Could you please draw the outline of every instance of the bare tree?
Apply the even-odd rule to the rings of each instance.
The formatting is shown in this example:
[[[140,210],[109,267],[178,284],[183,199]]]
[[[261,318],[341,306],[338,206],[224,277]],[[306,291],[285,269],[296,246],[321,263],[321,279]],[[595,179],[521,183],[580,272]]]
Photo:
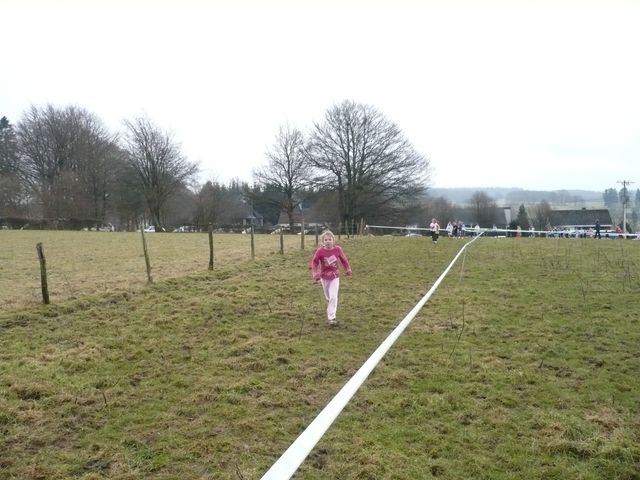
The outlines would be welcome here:
[[[136,173],[142,189],[152,223],[161,229],[164,223],[164,209],[169,198],[174,193],[197,172],[197,165],[189,162],[181,155],[179,146],[168,133],[162,131],[147,119],[140,117],[132,121],[125,121],[126,132],[123,138],[123,148],[127,155],[127,160]]]
[[[455,219],[455,209],[453,203],[441,195],[440,197],[434,198],[429,197],[425,203],[424,208],[425,213],[423,216],[423,221],[427,226],[432,218],[436,218],[443,227],[446,223]]]
[[[482,191],[476,191],[471,197],[469,201],[472,207],[475,221],[480,225],[484,227],[489,227],[495,222],[496,216],[496,203],[489,195]]]
[[[119,229],[132,230],[139,228],[141,219],[144,218],[145,210],[145,203],[143,191],[141,184],[138,180],[136,172],[126,159],[126,155],[123,151],[119,156],[111,173],[114,178],[114,184],[110,191],[110,204],[113,211],[114,223],[117,223]]]
[[[204,228],[210,223],[215,225],[222,222],[222,218],[225,206],[225,198],[227,195],[227,190],[225,186],[217,182],[207,181],[200,189],[196,196],[195,206],[194,223],[199,226]]]
[[[110,169],[109,161],[114,148],[114,140],[98,118],[84,109],[72,106],[61,109],[49,105],[41,109],[33,106],[26,111],[17,128],[19,156],[18,171],[21,178],[31,193],[42,206],[42,214],[45,218],[54,219],[62,217],[91,218],[99,218],[104,215],[106,197],[108,185],[106,179],[107,173]]]
[[[254,181],[266,188],[277,191],[280,195],[262,196],[263,200],[269,201],[278,207],[280,211],[284,211],[287,215],[291,231],[293,231],[295,209],[302,199],[301,194],[309,182],[311,168],[307,159],[304,154],[304,136],[298,129],[287,126],[281,126],[272,147],[266,153],[268,164],[254,171]]]
[[[543,230],[550,224],[550,220],[552,209],[549,203],[545,199],[539,203],[531,207],[530,208],[530,217],[536,230]]]
[[[411,143],[405,138],[397,125],[390,121],[373,107],[349,101],[345,101],[327,110],[324,122],[315,124],[306,152],[312,164],[320,173],[315,178],[317,186],[334,188],[338,192],[340,215],[343,222],[351,222],[367,216],[396,202],[403,202],[425,191],[429,175],[429,163],[426,157],[416,152]]]

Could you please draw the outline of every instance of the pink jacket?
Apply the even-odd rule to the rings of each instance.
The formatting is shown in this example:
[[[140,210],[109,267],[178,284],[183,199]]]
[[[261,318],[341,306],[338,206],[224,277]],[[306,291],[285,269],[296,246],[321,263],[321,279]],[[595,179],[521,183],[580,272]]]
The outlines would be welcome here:
[[[339,267],[338,260],[341,264],[349,277],[352,273],[350,265],[344,254],[340,246],[335,246],[329,250],[323,247],[317,249],[311,261],[311,267],[313,278],[316,280],[322,279],[329,280],[339,277]]]

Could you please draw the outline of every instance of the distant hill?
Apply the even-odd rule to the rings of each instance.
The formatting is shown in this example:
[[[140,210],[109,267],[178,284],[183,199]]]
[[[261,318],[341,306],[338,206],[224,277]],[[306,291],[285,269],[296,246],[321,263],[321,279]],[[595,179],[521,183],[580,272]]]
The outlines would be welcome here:
[[[457,204],[466,204],[475,192],[481,191],[485,193],[493,199],[499,205],[509,205],[525,203],[538,203],[545,200],[551,204],[558,205],[562,205],[585,206],[585,204],[599,204],[603,203],[603,192],[583,190],[554,190],[550,191],[528,190],[520,188],[504,188],[500,187],[488,188],[482,188],[432,188],[428,190],[428,195],[432,197],[443,197]]]
[[[431,188],[428,190],[428,194],[433,197],[443,197],[455,203],[467,203],[473,194],[479,191],[485,192],[488,196],[497,201],[504,199],[510,192],[523,191],[522,189],[514,188],[500,188],[496,187],[492,188],[479,188]]]

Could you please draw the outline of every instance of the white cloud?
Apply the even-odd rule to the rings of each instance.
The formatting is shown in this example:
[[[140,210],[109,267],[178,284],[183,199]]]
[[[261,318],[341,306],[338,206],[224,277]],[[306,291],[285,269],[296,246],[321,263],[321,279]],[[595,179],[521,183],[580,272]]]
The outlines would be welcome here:
[[[434,186],[517,186],[536,189],[577,188],[604,190],[622,178],[640,180],[637,160],[640,155],[640,67],[635,58],[640,39],[640,6],[630,3],[571,3],[537,5],[530,3],[311,3],[154,3],[0,3],[0,51],[4,69],[0,81],[0,113],[15,123],[30,104],[80,105],[95,113],[114,130],[121,128],[122,119],[145,114],[162,127],[174,132],[188,157],[201,163],[204,177],[250,179],[251,170],[264,161],[264,152],[271,144],[280,124],[288,122],[304,129],[322,118],[326,109],[340,100],[351,99],[373,105],[397,123],[418,149],[432,159]]]

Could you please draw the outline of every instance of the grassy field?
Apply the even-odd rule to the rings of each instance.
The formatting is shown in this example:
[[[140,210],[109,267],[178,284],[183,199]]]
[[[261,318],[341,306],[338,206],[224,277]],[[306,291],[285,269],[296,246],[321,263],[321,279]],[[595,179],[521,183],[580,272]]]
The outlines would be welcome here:
[[[213,272],[203,271],[139,286],[140,280],[68,301],[7,311],[0,315],[0,479],[259,479],[429,288],[461,246],[461,241],[443,239],[435,246],[425,238],[377,237],[341,241],[355,274],[342,282],[338,329],[326,327],[320,288],[310,281],[308,265],[312,250],[290,249],[286,255],[263,255],[252,261],[221,262]],[[640,242],[607,240],[502,238],[480,239],[471,245],[433,297],[373,373],[295,475],[301,479],[640,479]],[[179,236],[158,236],[158,244]]]
[[[117,288],[138,288],[147,284],[147,278],[141,233],[57,231],[31,231],[0,231],[0,311],[18,308],[41,303],[40,268],[35,244],[42,242],[46,258],[51,302],[58,302],[98,293],[104,293]],[[153,280],[174,278],[209,269],[209,242],[207,234],[153,234],[145,234],[150,257]],[[214,264],[220,266],[235,264],[251,258],[250,235],[228,234],[214,234]],[[255,235],[255,257],[260,258],[280,251],[280,237],[276,235]],[[283,237],[285,251],[301,248],[300,236],[288,236]],[[315,249],[315,235],[306,235],[305,240],[306,248]]]

